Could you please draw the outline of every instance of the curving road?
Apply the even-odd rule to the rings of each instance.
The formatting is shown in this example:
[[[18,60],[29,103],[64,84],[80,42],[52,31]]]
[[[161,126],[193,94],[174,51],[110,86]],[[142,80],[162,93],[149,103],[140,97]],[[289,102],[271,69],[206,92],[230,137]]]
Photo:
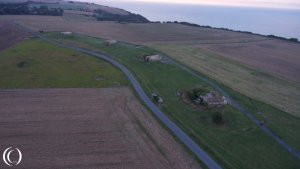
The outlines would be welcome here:
[[[99,58],[104,60],[110,63],[119,69],[127,76],[135,90],[140,98],[146,105],[164,124],[166,126],[172,131],[174,135],[176,135],[178,139],[180,139],[182,143],[190,149],[206,166],[211,169],[221,169],[221,166],[219,165],[197,144],[183,131],[164,114],[150,99],[146,94],[139,83],[135,78],[131,72],[123,65],[119,63],[111,57],[110,56],[91,51],[70,45],[67,45],[45,37],[38,33],[36,33],[27,28],[22,27],[26,30],[32,34],[52,44],[67,48]]]
[[[216,90],[221,93],[229,100],[230,105],[237,109],[244,114],[254,123],[264,132],[270,137],[273,139],[280,145],[289,152],[296,158],[299,160],[300,160],[300,154],[285,142],[270,129],[268,128],[257,119],[245,106],[238,101],[233,99],[228,92],[227,92],[215,83],[212,81],[204,77],[185,66],[179,63],[173,59],[168,57],[175,64],[182,69],[185,70],[191,74],[205,82],[215,88],[215,90]]]
[[[110,56],[106,55],[80,48],[70,45],[63,44],[45,37],[37,33],[33,32],[29,29],[22,27],[29,32],[38,37],[53,44],[78,51],[79,52],[94,56],[109,62],[113,65],[119,69],[127,76],[140,98],[146,105],[175,135],[210,169],[221,169],[221,167],[197,144],[184,132],[174,123],[160,110],[158,108],[149,98],[143,90],[141,86],[138,81],[134,78],[133,74],[123,65],[119,63]],[[231,105],[236,108],[243,113],[253,122],[264,132],[273,139],[280,145],[298,159],[300,159],[300,154],[292,148],[286,143],[282,140],[273,132],[268,128],[259,122],[259,120],[247,109],[240,103],[232,98],[229,93],[228,93],[215,83],[212,81],[204,77],[181,64],[171,58],[169,58],[174,64],[205,82],[213,87],[227,98],[229,99]]]

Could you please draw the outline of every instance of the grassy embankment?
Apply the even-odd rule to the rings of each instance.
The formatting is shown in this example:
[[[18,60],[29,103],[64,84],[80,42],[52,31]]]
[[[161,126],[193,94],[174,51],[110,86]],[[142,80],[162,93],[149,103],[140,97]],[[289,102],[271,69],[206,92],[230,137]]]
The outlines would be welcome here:
[[[80,36],[74,36],[64,37],[63,42],[102,52],[112,55],[120,62],[125,65],[133,72],[140,82],[149,96],[153,92],[158,93],[165,101],[161,108],[165,113],[191,136],[215,158],[219,162],[226,168],[283,168],[296,168],[300,166],[299,162],[258,128],[241,113],[230,106],[226,106],[225,108],[200,110],[192,108],[183,103],[176,93],[179,91],[190,89],[196,86],[207,86],[202,81],[175,66],[171,64],[155,63],[146,63],[142,61],[141,56],[145,54],[150,54],[157,53],[153,50],[142,46],[137,46],[121,43],[108,47],[105,45],[103,40],[90,37]],[[252,109],[256,106],[265,110],[274,110],[278,114],[272,118],[268,124],[278,130],[280,135],[290,144],[297,149],[299,149],[299,136],[290,137],[300,129],[299,120],[265,104],[252,100],[250,104],[246,104]],[[218,125],[212,122],[212,116],[217,112],[222,112],[225,121],[223,125]],[[228,91],[243,102],[248,103],[249,99],[232,90],[227,88]],[[59,40],[61,36],[56,33],[52,33],[48,36]],[[277,127],[276,124],[286,124],[289,120],[289,125]]]
[[[263,123],[270,128],[297,151],[300,152],[300,143],[299,145],[300,136],[296,133],[300,133],[299,112],[296,111],[299,109],[299,96],[300,88],[292,82],[278,78],[272,75],[248,67],[237,62],[198,48],[193,47],[192,45],[165,44],[163,45],[151,45],[156,49],[164,52],[193,69],[206,75],[218,81],[225,88],[230,92],[233,97],[243,103],[247,108],[251,110],[258,119]],[[288,113],[274,107],[273,104],[280,108],[289,107],[288,109],[294,111]],[[249,96],[251,97],[245,97],[245,95]]]
[[[20,43],[12,47],[0,52],[0,88],[65,88],[69,87],[73,88],[86,87],[107,87],[128,86],[129,84],[125,76],[117,69],[108,63],[92,57],[66,49],[57,47],[37,39],[33,40],[29,40]]]
[[[260,101],[264,102],[289,113],[297,117],[300,117],[300,88],[296,82],[287,81],[289,80],[279,78],[271,74],[262,72],[233,60],[228,59],[217,54],[201,49],[195,45],[187,44],[165,43],[163,44],[150,44],[150,46],[167,54],[182,63],[197,71],[202,73],[245,95]]]

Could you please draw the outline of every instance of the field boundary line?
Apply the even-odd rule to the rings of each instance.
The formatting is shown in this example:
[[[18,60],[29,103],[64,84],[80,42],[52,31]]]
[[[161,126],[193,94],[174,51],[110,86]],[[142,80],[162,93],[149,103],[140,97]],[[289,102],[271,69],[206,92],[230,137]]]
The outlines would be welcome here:
[[[127,77],[140,98],[151,111],[155,114],[157,118],[161,120],[165,126],[169,128],[178,139],[191,151],[210,169],[222,169],[220,165],[212,158],[195,142],[180,128],[163,113],[150,99],[147,95],[142,88],[140,84],[135,78],[131,72],[123,65],[118,62],[108,55],[97,52],[91,51],[71,45],[67,45],[54,40],[52,40],[44,36],[39,33],[35,32],[28,28],[17,24],[28,32],[37,37],[49,43],[62,47],[74,50],[75,51],[93,56],[106,61],[110,63],[117,68],[123,72]]]

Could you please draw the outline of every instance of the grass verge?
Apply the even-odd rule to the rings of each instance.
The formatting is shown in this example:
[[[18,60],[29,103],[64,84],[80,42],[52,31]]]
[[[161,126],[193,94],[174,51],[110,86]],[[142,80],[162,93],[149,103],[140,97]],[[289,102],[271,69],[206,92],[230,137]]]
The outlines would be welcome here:
[[[169,63],[144,63],[141,58],[144,54],[152,54],[157,52],[155,50],[141,46],[136,46],[124,43],[119,43],[112,46],[106,46],[103,40],[95,38],[78,35],[74,35],[65,38],[61,41],[93,50],[106,53],[112,56],[131,70],[142,85],[148,95],[154,92],[162,96],[165,101],[161,108],[167,115],[211,155],[225,168],[281,168],[296,168],[300,167],[299,161],[281,147],[258,128],[246,117],[241,113],[235,109],[229,106],[217,109],[209,109],[200,111],[192,108],[183,103],[176,94],[177,92],[185,89],[189,89],[195,86],[207,86],[205,83],[174,65]],[[218,125],[212,122],[212,115],[217,112],[222,113],[225,121],[223,125]],[[299,125],[299,119],[294,119],[293,122],[296,128],[292,128],[279,127],[285,130],[299,131],[299,126],[297,129],[296,121]],[[234,97],[240,97],[246,104],[247,98],[232,90],[230,92],[234,93]],[[59,34],[53,33],[48,36],[55,39],[60,39]],[[288,119],[288,115],[278,113],[283,118]],[[295,143],[293,146],[299,145],[299,143]],[[265,105],[268,109],[271,106]],[[262,106],[257,103],[256,106]],[[289,137],[283,138],[289,140]],[[278,121],[274,121],[276,124]]]
[[[201,49],[189,44],[167,44],[150,44],[150,46],[167,54],[173,58],[193,69],[206,75],[247,96],[256,100],[264,102],[289,113],[297,117],[300,117],[300,87],[295,82],[291,82],[258,70],[245,65],[233,60],[228,59],[217,54]]]

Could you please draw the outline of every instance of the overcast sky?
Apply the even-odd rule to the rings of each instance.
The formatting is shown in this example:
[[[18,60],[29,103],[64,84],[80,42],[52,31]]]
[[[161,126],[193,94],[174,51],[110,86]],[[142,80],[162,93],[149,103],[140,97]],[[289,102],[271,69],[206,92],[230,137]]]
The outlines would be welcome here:
[[[104,1],[106,2],[111,1],[135,1],[154,2],[174,3],[182,3],[197,4],[216,5],[221,5],[236,6],[240,6],[259,7],[263,7],[282,8],[293,8],[300,9],[300,0],[77,0],[75,1],[91,2],[100,3]]]

